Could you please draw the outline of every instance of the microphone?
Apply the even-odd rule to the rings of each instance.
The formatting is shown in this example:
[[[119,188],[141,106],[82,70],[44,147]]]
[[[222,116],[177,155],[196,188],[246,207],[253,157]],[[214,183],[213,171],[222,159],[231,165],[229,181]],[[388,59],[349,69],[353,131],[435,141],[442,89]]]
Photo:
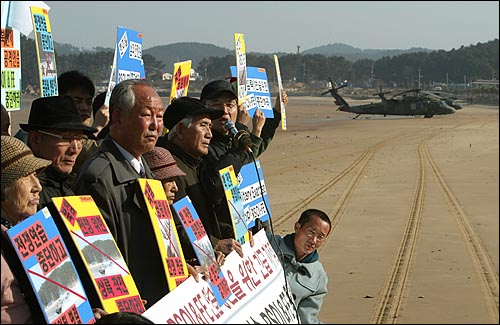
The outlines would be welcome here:
[[[229,132],[232,138],[236,140],[239,146],[245,151],[252,153],[252,151],[250,147],[251,145],[251,140],[250,136],[247,132],[243,130],[239,131],[237,129],[231,120],[227,120],[224,124],[224,128]]]
[[[224,128],[230,133],[232,137],[235,137],[238,132],[237,128],[235,126],[232,122],[231,120],[227,120],[224,124]]]

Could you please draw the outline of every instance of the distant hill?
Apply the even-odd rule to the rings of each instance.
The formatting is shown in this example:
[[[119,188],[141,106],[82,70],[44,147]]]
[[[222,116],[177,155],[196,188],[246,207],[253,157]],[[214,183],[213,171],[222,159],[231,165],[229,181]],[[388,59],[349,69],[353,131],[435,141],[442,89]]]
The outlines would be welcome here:
[[[77,47],[70,44],[63,43],[59,43],[54,41],[54,46],[56,50],[57,55],[64,55],[77,54],[85,52],[94,52],[109,51],[111,52],[115,50],[112,48],[95,47],[91,49],[92,50]]]
[[[347,60],[354,62],[361,59],[366,59],[377,60],[383,57],[387,56],[391,57],[407,53],[426,52],[426,53],[434,51],[434,50],[422,48],[411,48],[406,50],[396,49],[362,49],[353,47],[345,44],[339,43],[335,43],[317,47],[303,51],[302,54],[318,54],[326,56],[339,56],[343,57]]]
[[[143,51],[146,54],[152,55],[155,59],[164,63],[167,69],[173,68],[174,63],[188,60],[192,60],[192,67],[196,67],[203,58],[207,58],[211,56],[216,57],[223,57],[227,55],[234,55],[234,50],[224,48],[210,44],[194,42],[181,42],[167,45],[156,46]]]
[[[196,67],[203,58],[214,57],[223,57],[229,55],[234,55],[234,49],[229,49],[206,43],[192,42],[180,42],[167,45],[156,46],[143,51],[143,54],[150,54],[157,60],[163,62],[168,70],[176,62],[188,60],[192,60],[192,67]],[[427,52],[432,52],[433,50],[422,48],[413,48],[405,50],[399,49],[363,49],[357,48],[341,43],[334,43],[305,50],[300,53],[304,55],[309,54],[318,54],[328,56],[340,56],[352,62],[362,59],[366,59],[377,60],[386,56],[393,57],[404,53]],[[77,47],[70,44],[59,43],[55,42],[56,51],[58,55],[77,54],[83,52],[113,51],[112,48],[95,47],[90,50]],[[260,53],[252,52],[253,54],[264,55],[271,55],[275,53]],[[279,52],[278,56],[292,53],[285,53]]]

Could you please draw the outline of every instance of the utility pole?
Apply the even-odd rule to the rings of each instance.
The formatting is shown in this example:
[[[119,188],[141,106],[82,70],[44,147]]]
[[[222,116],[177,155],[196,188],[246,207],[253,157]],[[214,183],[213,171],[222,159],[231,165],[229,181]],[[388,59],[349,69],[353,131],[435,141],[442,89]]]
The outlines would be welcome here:
[[[297,45],[297,55],[301,54],[300,53],[300,45]]]
[[[421,78],[424,76],[422,75],[421,74],[421,70],[419,67],[418,72],[418,89],[421,89]]]
[[[369,83],[370,81],[370,87],[373,87],[373,82],[375,78],[374,71],[374,61],[372,61],[371,66],[370,78]]]

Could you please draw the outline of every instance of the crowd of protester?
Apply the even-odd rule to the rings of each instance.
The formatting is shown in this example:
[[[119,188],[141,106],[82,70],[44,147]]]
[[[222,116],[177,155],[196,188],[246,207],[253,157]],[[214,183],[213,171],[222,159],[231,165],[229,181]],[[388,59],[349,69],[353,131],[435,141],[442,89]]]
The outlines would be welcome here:
[[[147,81],[135,79],[122,81],[114,87],[107,107],[104,103],[106,92],[96,95],[93,82],[80,71],[68,71],[58,77],[59,96],[39,98],[32,102],[28,121],[14,137],[9,134],[10,118],[2,105],[2,172],[1,177],[2,265],[1,323],[29,323],[31,312],[8,261],[12,258],[12,247],[4,244],[7,229],[36,213],[40,209],[51,204],[51,197],[91,195],[104,219],[129,268],[146,308],[153,305],[169,292],[162,260],[158,250],[154,248],[157,244],[138,182],[140,178],[161,180],[169,206],[186,196],[190,198],[202,222],[216,256],[218,265],[223,265],[226,256],[234,251],[243,256],[242,244],[236,240],[219,170],[232,164],[236,175],[245,164],[251,163],[266,151],[281,120],[279,96],[274,107],[274,118],[266,118],[259,108],[251,118],[244,103],[238,106],[234,83],[227,80],[216,80],[206,84],[199,98],[181,97],[166,105],[156,91]],[[302,323],[318,323],[318,314],[327,291],[328,277],[318,259],[317,250],[329,234],[331,225],[328,216],[320,210],[311,209],[304,211],[296,223],[294,232],[283,237],[274,235],[270,223],[256,223],[256,227],[248,230],[251,245],[253,236],[263,228],[281,261],[292,292],[298,314]],[[199,281],[198,273],[208,277],[206,266],[197,257],[179,217],[171,209],[189,273]],[[128,314],[110,314],[98,307],[94,311],[99,324],[129,318]],[[282,92],[284,103],[288,101],[286,92]]]

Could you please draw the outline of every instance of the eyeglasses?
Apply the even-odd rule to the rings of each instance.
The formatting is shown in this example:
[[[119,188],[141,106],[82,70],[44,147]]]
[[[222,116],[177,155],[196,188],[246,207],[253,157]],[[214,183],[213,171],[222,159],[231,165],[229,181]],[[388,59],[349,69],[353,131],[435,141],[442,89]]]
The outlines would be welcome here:
[[[316,240],[320,243],[321,243],[325,240],[326,236],[321,234],[319,234],[312,228],[308,228],[306,232],[306,235],[310,238],[316,238]]]
[[[224,102],[216,101],[212,101],[214,102],[210,102],[209,106],[214,106],[218,108],[222,108],[226,107],[231,111],[237,106],[237,102],[236,101]]]
[[[68,145],[72,143],[72,142],[76,140],[80,145],[82,144],[83,140],[88,140],[88,136],[83,134],[69,136],[69,137],[64,136],[44,131],[40,130],[37,131],[37,132],[48,135],[50,136],[58,139],[60,144]]]

